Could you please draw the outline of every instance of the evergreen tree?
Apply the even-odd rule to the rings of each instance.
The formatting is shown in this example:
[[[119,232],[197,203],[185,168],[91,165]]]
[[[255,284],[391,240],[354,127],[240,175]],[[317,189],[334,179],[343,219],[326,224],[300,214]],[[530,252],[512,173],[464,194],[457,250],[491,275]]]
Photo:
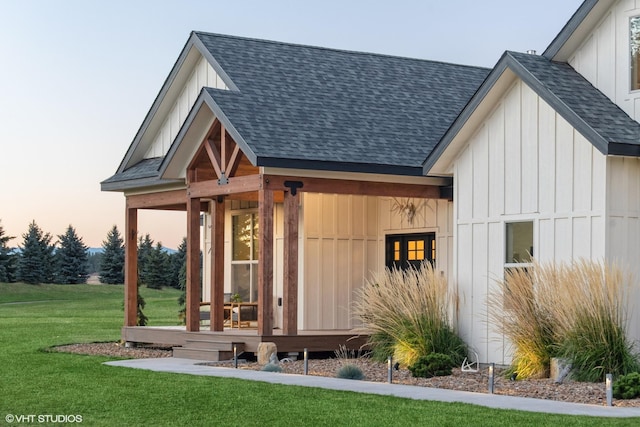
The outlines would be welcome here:
[[[75,229],[70,224],[64,235],[58,235],[59,242],[59,247],[55,253],[56,267],[55,279],[56,283],[65,284],[75,284],[86,283],[87,278],[88,256],[88,247],[83,243],[82,238],[77,236]]]
[[[33,220],[29,226],[28,232],[22,235],[23,239],[23,244],[18,263],[18,272],[17,277],[20,281],[31,284],[48,283],[53,283],[54,265],[54,252],[55,246],[50,244],[52,237],[49,233],[44,233]]]
[[[89,250],[88,255],[88,272],[90,275],[94,273],[100,273],[103,255],[102,252],[93,251]]]
[[[180,284],[180,277],[181,271],[184,265],[186,265],[186,253],[187,249],[186,238],[185,236],[178,247],[178,251],[170,255],[171,271],[171,280],[169,284],[171,286],[178,289],[181,289]]]
[[[150,251],[147,263],[147,270],[146,283],[149,288],[160,289],[164,286],[168,285],[172,279],[171,272],[169,255],[164,251],[162,244],[158,242],[155,248]]]
[[[17,257],[13,252],[11,248],[8,247],[8,242],[16,237],[12,236],[7,236],[1,224],[0,225],[0,282],[10,283],[16,281]]]
[[[140,284],[145,285],[149,284],[149,276],[151,272],[150,263],[150,259],[154,250],[153,245],[154,241],[151,239],[148,233],[144,237],[140,236],[138,240],[138,279]]]
[[[115,224],[112,229],[108,232],[106,240],[102,244],[103,253],[100,265],[100,282],[106,284],[124,284],[124,267],[125,261],[124,242]]]

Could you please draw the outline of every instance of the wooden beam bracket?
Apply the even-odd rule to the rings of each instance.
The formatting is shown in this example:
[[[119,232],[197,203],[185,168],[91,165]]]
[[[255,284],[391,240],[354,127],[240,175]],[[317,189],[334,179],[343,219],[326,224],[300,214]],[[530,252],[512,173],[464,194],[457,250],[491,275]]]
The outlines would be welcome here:
[[[229,179],[226,175],[224,171],[222,171],[220,177],[217,181],[217,182],[219,186],[224,185],[228,185],[229,183]]]
[[[304,184],[302,181],[294,181],[286,180],[288,181],[284,181],[284,186],[290,189],[290,192],[292,196],[296,196],[298,188],[303,188]]]

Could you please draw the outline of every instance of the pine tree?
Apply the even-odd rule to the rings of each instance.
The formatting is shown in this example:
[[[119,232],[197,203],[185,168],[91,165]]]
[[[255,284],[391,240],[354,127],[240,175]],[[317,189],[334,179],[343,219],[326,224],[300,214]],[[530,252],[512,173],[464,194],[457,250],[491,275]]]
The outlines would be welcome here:
[[[69,224],[65,235],[58,235],[59,243],[59,247],[55,254],[56,264],[56,272],[55,277],[56,283],[65,284],[75,284],[86,283],[87,278],[88,256],[88,247],[83,243],[82,238],[78,237],[74,228]]]
[[[181,270],[186,263],[186,255],[187,249],[186,238],[184,238],[178,247],[178,251],[170,255],[171,273],[171,280],[169,285],[177,289],[181,289],[180,286],[180,274]]]
[[[115,224],[112,229],[108,232],[106,240],[102,244],[103,253],[100,268],[100,282],[106,284],[124,284],[124,267],[125,261],[124,242]]]
[[[49,233],[44,233],[33,220],[29,226],[28,232],[22,235],[23,239],[23,244],[18,263],[18,272],[17,277],[20,281],[31,284],[48,283],[53,283],[54,263],[54,252],[55,246],[50,244],[52,237]]]
[[[147,261],[147,281],[146,283],[149,288],[160,289],[170,283],[171,279],[171,272],[169,255],[164,250],[162,245],[159,241],[149,254],[149,257]]]
[[[10,283],[16,281],[17,257],[13,252],[11,248],[8,247],[8,242],[16,237],[5,235],[5,231],[0,223],[0,282]]]
[[[151,270],[150,265],[150,261],[151,255],[154,249],[153,246],[154,241],[151,239],[148,233],[144,237],[140,236],[138,240],[138,280],[141,285],[147,285],[149,282],[149,277]]]

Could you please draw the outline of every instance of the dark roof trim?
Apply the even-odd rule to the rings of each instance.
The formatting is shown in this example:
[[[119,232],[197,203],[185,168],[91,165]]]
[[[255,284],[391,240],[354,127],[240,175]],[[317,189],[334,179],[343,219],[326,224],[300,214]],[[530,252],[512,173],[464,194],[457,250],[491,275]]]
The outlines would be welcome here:
[[[257,165],[257,157],[249,147],[244,140],[212,97],[211,93],[223,90],[203,87],[200,93],[172,144],[162,162],[159,169],[159,176],[163,175],[174,156],[200,109],[205,103],[214,115],[222,124],[233,139],[238,144],[245,155],[253,165]],[[223,91],[227,93],[230,91]]]
[[[201,32],[192,32],[193,43],[197,48],[203,56],[209,63],[216,72],[223,80],[227,86],[231,91],[239,91],[239,89],[230,77],[213,56],[208,49],[203,43],[198,36]],[[197,37],[193,37],[194,34]]]
[[[135,136],[131,144],[117,170],[118,173],[123,172],[139,144],[143,136],[161,105],[163,100],[184,64],[189,53],[192,47],[195,47],[200,53],[209,63],[216,72],[223,80],[228,88],[233,91],[238,91],[238,88],[228,75],[214,58],[198,37],[198,33],[193,31],[190,36],[164,82],[150,109]]]
[[[101,182],[101,191],[117,191],[119,192],[139,188],[143,188],[147,189],[151,187],[156,187],[179,184],[185,185],[183,180],[170,180],[160,179],[156,177],[150,177],[148,178],[135,179],[129,180],[108,182],[106,181]]]
[[[598,2],[598,0],[585,0],[582,4],[569,20],[543,53],[542,56],[548,59],[553,59],[591,11]]]
[[[339,172],[371,173],[376,174],[394,175],[415,176],[423,176],[421,167],[400,166],[380,164],[351,163],[347,162],[333,162],[282,158],[264,157],[258,158],[258,166],[293,169],[320,170]]]
[[[640,145],[627,144],[619,143],[611,142],[613,143],[609,143],[609,147],[608,154],[611,155],[627,156],[632,157],[640,157]]]
[[[117,174],[123,172],[136,149],[144,133],[150,124],[168,91],[172,83],[175,79],[180,69],[184,63],[193,44],[196,37],[192,34],[190,38],[187,41],[165,81],[162,86],[151,107],[136,134],[132,142],[120,164],[117,170]]]
[[[430,170],[463,127],[507,68],[511,70],[553,108],[603,154],[610,154],[609,142],[604,138],[545,86],[507,51],[503,55],[485,81],[427,158],[423,164],[423,172],[426,176]]]
[[[596,131],[551,91],[545,86],[519,62],[507,52],[506,62],[508,67],[513,71],[557,112],[598,149],[603,154],[608,154],[608,142],[601,134]]]
[[[423,175],[428,175],[428,173],[449,145],[455,136],[459,133],[480,103],[490,91],[507,67],[503,60],[508,52],[505,52],[498,62],[458,116],[428,156],[423,163]]]

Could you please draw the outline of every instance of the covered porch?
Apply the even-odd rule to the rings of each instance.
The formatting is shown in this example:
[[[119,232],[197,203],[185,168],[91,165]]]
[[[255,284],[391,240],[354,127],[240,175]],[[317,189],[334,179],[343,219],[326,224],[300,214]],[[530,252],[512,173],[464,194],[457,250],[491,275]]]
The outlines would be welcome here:
[[[450,200],[451,196],[446,180],[431,179],[434,184],[410,183],[384,174],[339,174],[328,172],[254,166],[218,120],[214,120],[205,137],[190,157],[186,158],[186,187],[141,194],[126,194],[125,323],[121,337],[128,342],[146,342],[182,346],[189,342],[206,341],[241,345],[244,351],[256,351],[260,342],[275,342],[281,352],[298,352],[306,348],[312,351],[334,351],[341,345],[358,349],[364,342],[364,337],[352,338],[358,334],[352,330],[338,329],[306,330],[300,328],[300,276],[300,228],[304,221],[300,214],[302,195],[306,193]],[[186,210],[187,232],[186,324],[184,329],[136,327],[137,285],[137,215],[139,209]],[[225,328],[225,270],[232,264],[225,256],[225,219],[226,201],[250,201],[257,205],[259,228],[257,235],[257,316],[254,329]],[[210,304],[209,323],[204,331],[200,319],[202,296],[200,251],[209,267],[202,279]],[[278,224],[281,229],[282,250],[276,258],[274,250],[276,204],[283,214]],[[274,294],[274,268],[281,268],[282,296]],[[281,322],[274,328],[274,309],[277,305],[281,310]],[[201,231],[201,213],[208,217],[210,226]],[[202,251],[204,237],[210,242],[210,251]],[[306,259],[307,263],[317,263],[319,268],[321,261]]]

